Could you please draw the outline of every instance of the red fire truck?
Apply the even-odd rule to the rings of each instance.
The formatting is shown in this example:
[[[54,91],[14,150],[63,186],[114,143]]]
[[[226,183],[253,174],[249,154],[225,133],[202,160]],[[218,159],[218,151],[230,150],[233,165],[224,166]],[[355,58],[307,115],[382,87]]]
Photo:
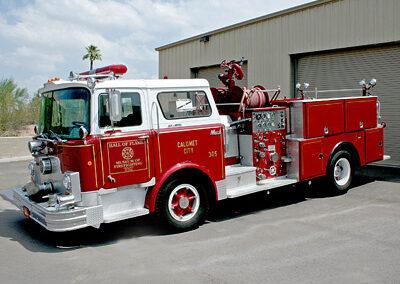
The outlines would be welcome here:
[[[243,78],[240,62],[225,62],[221,65],[226,72],[218,76],[225,88],[210,88],[208,81],[201,79],[126,80],[118,78],[128,70],[124,65],[113,65],[80,74],[72,73],[67,81],[56,78],[49,80],[40,91],[41,95],[40,117],[35,136],[28,146],[33,158],[29,165],[31,181],[14,192],[14,202],[26,216],[50,231],[68,231],[90,226],[97,228],[102,224],[154,213],[160,220],[176,229],[183,230],[194,228],[204,221],[210,209],[218,201],[305,182],[325,175],[330,191],[339,193],[348,191],[356,167],[384,159],[383,132],[385,125],[380,119],[378,99],[369,93],[376,81],[362,82],[359,96],[322,99],[305,90],[306,84],[297,84],[298,94],[293,98],[282,97],[279,90],[267,90],[262,86],[239,88],[234,82]]]

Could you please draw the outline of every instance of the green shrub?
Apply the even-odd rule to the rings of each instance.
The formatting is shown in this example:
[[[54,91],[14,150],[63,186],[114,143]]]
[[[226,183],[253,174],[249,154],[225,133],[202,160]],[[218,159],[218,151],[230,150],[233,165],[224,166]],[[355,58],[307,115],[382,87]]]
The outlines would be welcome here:
[[[27,89],[18,87],[16,83],[11,79],[2,79],[0,82],[0,136],[13,136],[18,134],[18,131],[26,125],[33,124],[37,121],[40,104],[40,99],[37,93],[33,98],[29,97]]]

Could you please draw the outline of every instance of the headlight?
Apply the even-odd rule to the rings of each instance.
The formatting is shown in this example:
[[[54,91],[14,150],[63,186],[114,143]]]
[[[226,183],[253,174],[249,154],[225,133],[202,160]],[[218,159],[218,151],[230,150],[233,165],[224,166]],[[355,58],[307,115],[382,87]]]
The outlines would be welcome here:
[[[28,142],[28,146],[30,153],[36,153],[42,151],[44,147],[45,146],[43,141],[35,140]]]
[[[72,183],[70,175],[66,174],[65,174],[63,178],[63,186],[69,191],[73,190],[72,189]]]

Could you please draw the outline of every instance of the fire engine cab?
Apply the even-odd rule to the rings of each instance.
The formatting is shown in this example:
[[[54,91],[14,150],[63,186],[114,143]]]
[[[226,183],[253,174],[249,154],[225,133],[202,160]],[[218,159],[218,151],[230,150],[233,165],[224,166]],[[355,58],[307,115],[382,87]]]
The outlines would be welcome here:
[[[29,165],[31,181],[21,188],[14,190],[14,202],[26,216],[51,231],[68,231],[90,226],[97,228],[102,224],[153,213],[166,224],[181,230],[194,228],[204,221],[210,209],[218,201],[305,182],[325,176],[330,190],[339,193],[347,191],[350,186],[355,168],[384,159],[383,136],[384,123],[380,121],[378,99],[369,92],[377,81],[361,82],[360,96],[322,99],[305,90],[306,84],[298,84],[298,95],[294,98],[283,98],[279,89],[267,90],[262,86],[239,88],[234,82],[244,77],[239,61],[224,61],[220,66],[226,71],[218,76],[225,88],[211,88],[205,79],[128,80],[119,78],[128,70],[124,65],[113,65],[80,74],[72,73],[67,81],[56,78],[49,80],[40,91],[41,97],[40,117],[35,136],[28,146],[33,158]]]

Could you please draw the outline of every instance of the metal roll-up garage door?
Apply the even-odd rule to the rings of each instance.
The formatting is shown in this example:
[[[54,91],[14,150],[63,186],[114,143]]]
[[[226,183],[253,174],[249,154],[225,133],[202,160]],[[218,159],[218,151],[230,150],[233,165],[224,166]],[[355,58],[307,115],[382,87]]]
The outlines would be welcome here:
[[[296,82],[306,82],[310,83],[309,91],[317,87],[320,90],[338,89],[359,88],[358,82],[362,79],[370,80],[372,78],[377,78],[377,84],[372,93],[378,96],[381,106],[381,112],[382,120],[386,122],[388,126],[385,130],[385,153],[391,155],[391,160],[384,161],[379,164],[400,167],[400,45],[392,46],[368,48],[348,50],[344,51],[330,52],[300,56],[295,59],[295,78]],[[320,94],[318,98],[338,96],[353,96],[358,93],[333,93],[329,94]]]
[[[220,67],[220,65],[216,65],[212,66],[202,67],[192,69],[192,77],[195,78],[201,78],[205,79],[209,82],[211,87],[223,87],[223,85],[219,79],[218,78],[218,74],[220,74],[224,72]],[[245,87],[243,86],[247,87],[247,62],[243,62],[242,68],[244,72],[244,77],[241,81],[236,81],[238,86]]]

